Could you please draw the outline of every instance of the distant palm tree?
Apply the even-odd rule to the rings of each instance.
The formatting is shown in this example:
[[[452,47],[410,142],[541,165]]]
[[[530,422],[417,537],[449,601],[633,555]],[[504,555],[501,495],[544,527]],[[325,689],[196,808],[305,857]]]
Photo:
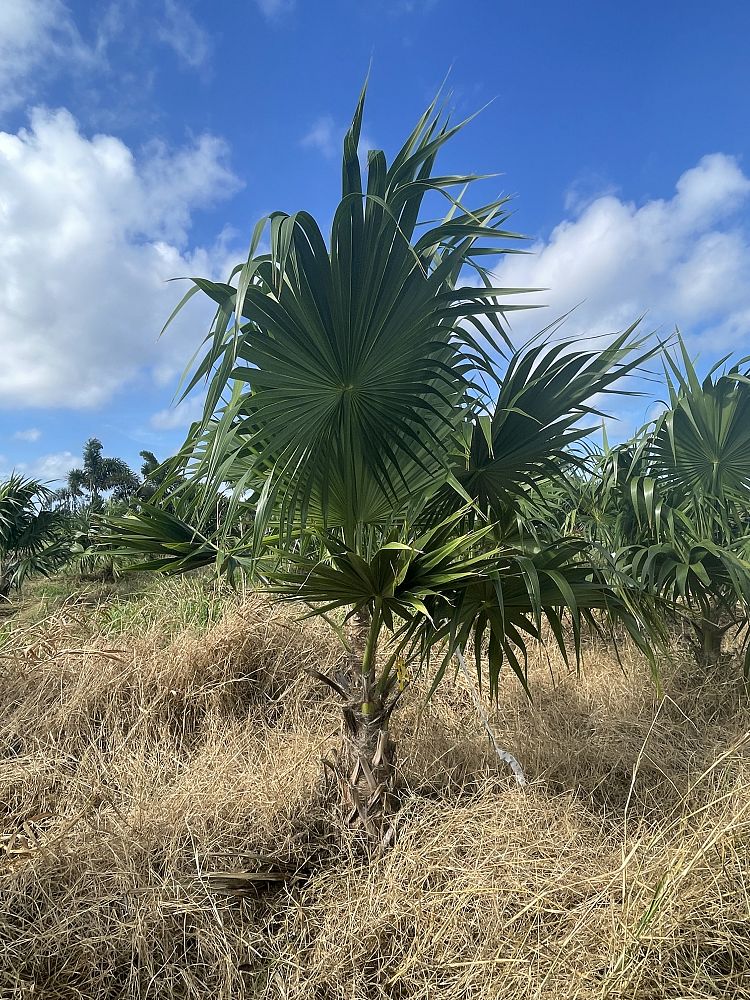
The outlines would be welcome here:
[[[148,450],[142,450],[138,453],[143,460],[141,468],[141,473],[145,479],[154,474],[161,464],[156,457],[154,453]]]
[[[72,507],[86,506],[95,511],[101,509],[103,501],[101,496],[107,492],[113,500],[127,500],[137,492],[141,484],[139,478],[122,459],[115,457],[103,457],[102,452],[103,447],[101,441],[96,438],[90,438],[83,447],[83,467],[70,470],[67,479],[67,487],[57,493],[56,498],[63,501],[67,500]]]
[[[33,573],[47,574],[58,568],[69,557],[69,548],[63,534],[64,517],[60,512],[44,509],[52,493],[39,482],[13,473],[8,480],[0,484],[0,599],[7,600],[12,589],[20,589],[25,579]]]
[[[138,498],[147,501],[152,500],[168,478],[170,466],[166,463],[160,463],[153,452],[143,449],[139,454],[143,461],[141,467],[141,473],[143,480],[138,490]]]

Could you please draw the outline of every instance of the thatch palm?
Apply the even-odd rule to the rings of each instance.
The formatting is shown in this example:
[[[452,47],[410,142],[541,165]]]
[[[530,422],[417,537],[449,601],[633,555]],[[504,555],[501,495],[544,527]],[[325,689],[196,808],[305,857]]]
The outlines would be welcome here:
[[[491,690],[496,692],[501,663],[507,661],[525,683],[526,643],[540,637],[545,618],[555,640],[564,648],[563,613],[568,611],[576,639],[581,619],[602,608],[633,623],[625,603],[586,562],[578,540],[526,544],[516,529],[515,508],[533,503],[535,485],[559,473],[567,447],[586,433],[578,424],[594,394],[610,391],[614,381],[639,361],[629,331],[601,351],[579,352],[571,345],[532,349],[500,365],[501,349],[510,349],[505,327],[509,296],[521,290],[495,287],[489,264],[519,238],[504,228],[508,208],[504,199],[469,210],[454,192],[478,179],[472,176],[431,176],[438,149],[455,133],[431,106],[389,166],[382,151],[369,152],[366,184],[361,178],[358,150],[363,100],[344,142],[343,192],[327,243],[311,215],[275,213],[256,227],[248,261],[232,272],[237,286],[198,279],[187,297],[201,290],[219,305],[206,350],[186,391],[209,379],[205,418],[193,427],[176,466],[203,487],[203,509],[192,503],[184,518],[151,505],[113,523],[113,542],[125,551],[153,555],[149,565],[176,572],[216,560],[220,570],[252,573],[281,598],[308,604],[312,614],[347,613],[349,658],[343,670],[326,680],[341,697],[348,739],[340,776],[353,817],[377,829],[390,795],[394,757],[389,721],[402,688],[404,660],[426,664],[437,650],[436,680],[455,652],[473,644],[480,676],[486,659]],[[219,537],[201,528],[218,493],[228,483],[233,495],[225,533]],[[449,214],[436,224],[419,221],[426,195],[447,197]],[[270,231],[270,253],[258,253],[266,224]]]
[[[52,493],[38,481],[13,473],[8,480],[0,484],[0,599],[7,600],[13,588],[19,590],[27,577],[35,573],[48,574],[59,567],[68,556],[68,549],[63,538],[64,518],[60,513],[44,509]]]
[[[698,661],[708,665],[719,660],[723,635],[731,628],[747,625],[750,607],[750,380],[741,362],[722,372],[723,358],[701,382],[681,340],[679,361],[666,354],[668,404],[663,414],[630,443],[608,451],[601,456],[602,473],[587,484],[595,502],[579,510],[579,520],[587,521],[594,538],[616,550],[620,570],[639,580],[689,622],[695,635],[694,650]]]

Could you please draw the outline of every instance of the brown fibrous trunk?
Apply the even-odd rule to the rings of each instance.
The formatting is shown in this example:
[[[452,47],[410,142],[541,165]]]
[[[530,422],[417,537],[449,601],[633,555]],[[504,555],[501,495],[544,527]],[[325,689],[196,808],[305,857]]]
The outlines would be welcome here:
[[[349,630],[350,650],[346,671],[337,672],[335,680],[318,675],[335,689],[341,698],[342,718],[342,745],[336,761],[332,766],[337,778],[343,807],[349,824],[364,831],[371,839],[385,845],[393,841],[394,831],[393,821],[395,808],[394,785],[396,770],[395,744],[390,733],[390,715],[395,702],[390,696],[394,684],[390,683],[380,690],[374,670],[364,671],[365,649],[370,622],[365,614],[355,616]]]
[[[343,740],[339,773],[342,796],[348,822],[361,827],[371,836],[386,842],[392,838],[392,818],[394,810],[394,783],[396,766],[395,745],[390,733],[384,706],[368,692],[369,697],[356,707],[349,705],[343,707]],[[361,710],[366,704],[368,712]]]

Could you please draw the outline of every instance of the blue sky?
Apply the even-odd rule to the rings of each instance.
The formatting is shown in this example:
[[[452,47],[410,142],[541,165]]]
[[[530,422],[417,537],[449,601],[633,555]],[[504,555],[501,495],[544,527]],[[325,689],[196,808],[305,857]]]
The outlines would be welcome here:
[[[87,436],[101,437],[106,451],[136,463],[140,448],[165,457],[180,444],[192,408],[170,409],[177,378],[207,328],[209,311],[197,304],[160,341],[157,334],[182,290],[166,279],[195,273],[223,277],[245,251],[254,220],[272,210],[306,208],[327,222],[338,195],[338,147],[369,63],[373,61],[364,142],[392,152],[449,71],[454,112],[464,116],[493,101],[444,152],[446,171],[501,172],[482,192],[515,194],[514,228],[529,235],[533,255],[501,262],[498,277],[509,285],[548,286],[546,314],[532,313],[516,321],[517,340],[580,302],[565,329],[578,338],[611,332],[647,312],[646,326],[667,333],[678,324],[704,364],[726,352],[750,353],[750,6],[741,1],[629,3],[418,0],[2,0],[0,42],[0,477],[14,467],[50,479],[74,465]],[[623,433],[633,429],[649,413],[650,401],[619,405]]]

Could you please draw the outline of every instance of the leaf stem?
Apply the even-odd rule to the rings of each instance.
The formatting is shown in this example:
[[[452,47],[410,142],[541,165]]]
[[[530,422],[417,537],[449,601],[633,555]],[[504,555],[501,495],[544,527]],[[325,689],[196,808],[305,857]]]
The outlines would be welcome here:
[[[368,693],[368,698],[374,682],[378,640],[382,622],[382,602],[380,598],[376,598],[373,612],[370,622],[364,655],[362,661],[362,676],[366,679],[365,689]],[[362,714],[366,717],[372,715],[375,707],[369,699],[362,704]]]

